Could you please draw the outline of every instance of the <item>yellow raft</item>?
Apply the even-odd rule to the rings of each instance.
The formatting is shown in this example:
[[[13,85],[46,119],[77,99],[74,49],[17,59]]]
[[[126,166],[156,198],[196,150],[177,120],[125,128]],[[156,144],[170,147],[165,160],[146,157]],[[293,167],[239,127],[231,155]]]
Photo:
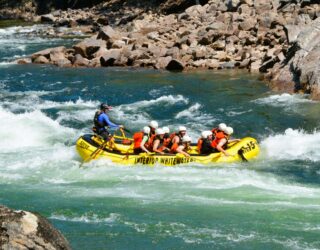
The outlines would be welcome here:
[[[240,161],[247,161],[253,159],[259,154],[260,150],[256,140],[253,138],[248,137],[244,138],[239,142],[233,143],[229,143],[226,150],[231,156],[228,157],[221,153],[214,153],[207,155],[202,155],[197,152],[196,145],[192,145],[190,152],[189,151],[190,157],[186,157],[181,154],[171,154],[167,155],[142,153],[140,154],[133,154],[133,145],[130,143],[131,139],[115,136],[115,140],[105,143],[98,137],[95,135],[86,134],[79,138],[76,143],[76,148],[79,154],[84,161],[85,162],[100,158],[108,159],[115,163],[130,165],[139,164],[150,165],[159,164],[167,166],[173,166],[178,164],[193,163],[208,164],[216,162],[217,163],[228,163]]]

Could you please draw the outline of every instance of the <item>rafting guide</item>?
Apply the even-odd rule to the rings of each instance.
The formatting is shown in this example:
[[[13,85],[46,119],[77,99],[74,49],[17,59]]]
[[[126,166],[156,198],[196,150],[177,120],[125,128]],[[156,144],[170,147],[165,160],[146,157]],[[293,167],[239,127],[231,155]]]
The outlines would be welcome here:
[[[107,114],[108,111],[112,109],[112,106],[110,106],[106,103],[102,103],[100,106],[100,110],[99,110],[95,113],[94,120],[94,124],[93,131],[100,136],[106,141],[107,141],[110,139],[110,135],[109,128],[112,129],[116,129],[123,128],[123,125],[117,125],[111,122],[108,115]]]

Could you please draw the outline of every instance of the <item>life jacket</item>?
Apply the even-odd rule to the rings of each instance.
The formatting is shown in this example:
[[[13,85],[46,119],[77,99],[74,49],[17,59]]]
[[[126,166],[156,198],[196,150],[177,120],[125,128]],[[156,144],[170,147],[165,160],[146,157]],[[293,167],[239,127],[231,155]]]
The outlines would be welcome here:
[[[178,136],[179,138],[179,143],[172,143],[170,148],[170,152],[172,153],[176,153],[176,149],[181,145],[182,145],[182,135],[181,137],[180,133],[173,133],[169,136],[173,138],[172,139],[171,142],[175,136]]]
[[[155,139],[156,135],[154,133],[150,133],[149,136],[148,143],[147,141],[148,148],[150,151],[153,150],[153,143]]]
[[[208,154],[212,153],[213,150],[211,149],[213,149],[211,143],[212,145],[212,141],[206,138],[207,139],[203,139],[202,147],[200,153],[203,154]]]
[[[98,112],[97,110],[94,116],[93,123],[94,123],[94,127],[98,130],[99,130],[105,127],[105,125],[103,123],[99,122],[98,117],[99,119],[99,117],[103,112],[99,110]]]
[[[211,145],[214,148],[216,148],[221,140],[225,138],[226,140],[227,138],[227,137],[225,133],[221,131],[219,131],[215,133],[215,137],[212,142]]]
[[[142,132],[136,132],[136,134],[135,132],[133,136],[134,144],[134,149],[136,149],[140,148],[141,144],[143,140],[143,138],[146,134],[147,136],[149,135]]]
[[[201,138],[198,140],[197,147],[198,153],[202,152],[201,151],[202,146],[203,142],[203,138]]]

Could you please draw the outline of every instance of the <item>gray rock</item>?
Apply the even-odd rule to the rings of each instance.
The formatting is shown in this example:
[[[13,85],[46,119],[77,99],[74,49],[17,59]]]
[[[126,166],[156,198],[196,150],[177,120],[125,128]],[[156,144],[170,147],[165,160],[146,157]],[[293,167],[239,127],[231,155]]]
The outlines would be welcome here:
[[[176,59],[172,59],[168,64],[166,67],[167,70],[172,71],[181,71],[183,70],[185,66],[184,63]]]
[[[299,34],[302,30],[304,27],[305,26],[291,25],[285,25],[285,30],[287,37],[288,43],[293,44],[296,40]]]
[[[27,249],[48,250],[69,250],[71,249],[67,241],[60,232],[53,227],[46,219],[38,214],[32,213],[25,211],[14,211],[4,206],[0,206],[0,243],[1,249],[8,249],[23,250]]]
[[[33,61],[40,56],[43,56],[47,58],[48,60],[50,57],[50,53],[64,53],[66,49],[64,46],[59,46],[61,47],[50,48],[36,52],[37,53],[32,54],[31,58],[32,60]]]
[[[155,65],[155,69],[165,69],[169,63],[172,59],[172,57],[168,56],[166,57],[159,57],[156,64]]]

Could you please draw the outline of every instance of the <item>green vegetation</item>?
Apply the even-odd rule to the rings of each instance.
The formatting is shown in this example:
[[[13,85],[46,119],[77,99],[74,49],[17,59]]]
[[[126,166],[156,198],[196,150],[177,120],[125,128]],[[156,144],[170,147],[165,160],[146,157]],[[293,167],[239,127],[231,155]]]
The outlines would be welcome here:
[[[32,25],[32,23],[24,21],[19,19],[14,19],[16,20],[0,20],[0,28],[4,28],[14,26],[25,26]]]

